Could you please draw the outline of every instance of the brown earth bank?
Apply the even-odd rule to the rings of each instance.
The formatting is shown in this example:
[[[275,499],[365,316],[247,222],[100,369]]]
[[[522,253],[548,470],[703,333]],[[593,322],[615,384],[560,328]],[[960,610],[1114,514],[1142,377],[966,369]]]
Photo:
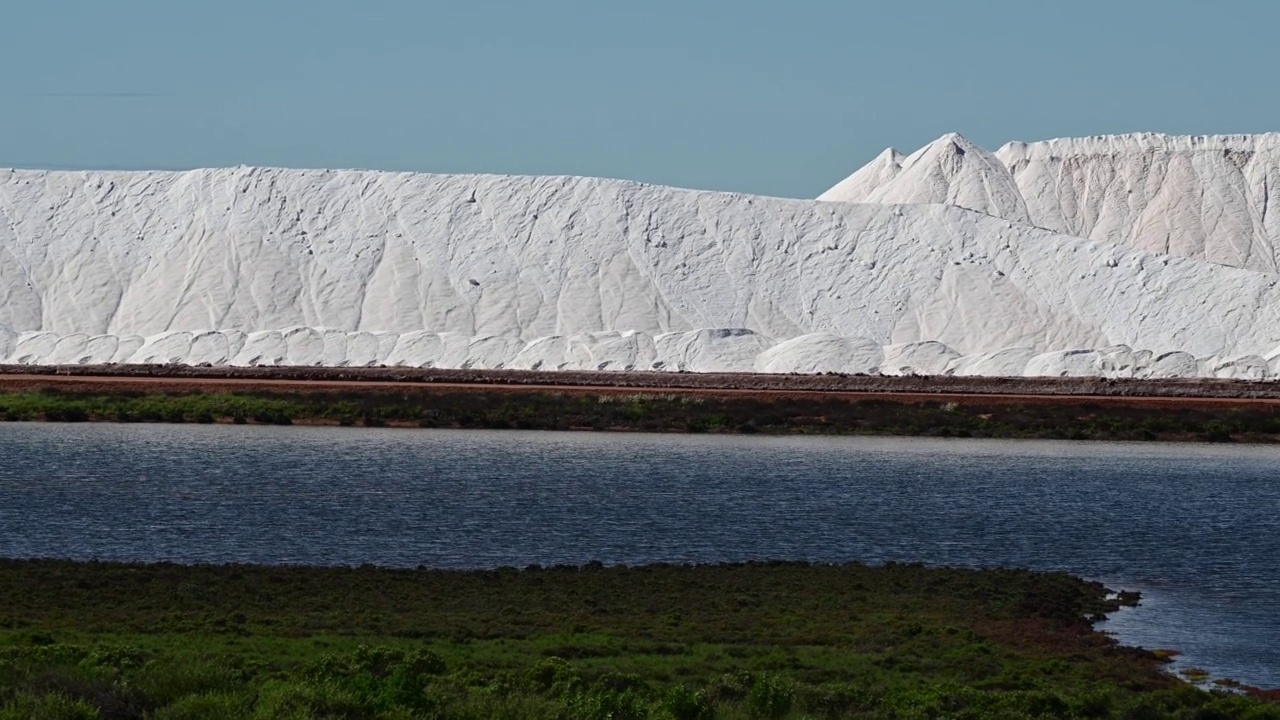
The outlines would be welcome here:
[[[1017,401],[1030,401],[1034,398],[1070,397],[1097,400],[1104,398],[1235,401],[1242,400],[1280,402],[1280,383],[1273,380],[1098,378],[990,378],[947,375],[906,375],[897,378],[885,375],[722,373],[694,373],[540,372],[536,370],[466,370],[411,368],[300,368],[291,365],[268,368],[234,368],[227,366],[157,365],[0,365],[0,389],[16,390],[43,387],[72,387],[78,383],[118,383],[124,388],[140,382],[156,388],[201,389],[243,387],[287,389],[292,392],[353,386],[401,388],[407,386],[518,388],[599,391],[622,389],[629,391],[726,391],[772,393],[856,393],[912,401],[917,397],[963,396],[1010,397]]]
[[[1280,401],[1280,382],[1215,379],[1139,379],[1079,378],[1000,378],[944,376],[880,376],[833,374],[793,375],[749,373],[602,372],[444,369],[391,367],[246,367],[167,365],[80,365],[58,366],[0,365],[0,380],[15,377],[101,378],[162,380],[255,381],[330,383],[393,383],[574,388],[663,389],[880,393],[1135,397],[1264,399]]]
[[[927,379],[823,376],[695,376],[655,373],[535,373],[362,369],[130,367],[103,376],[78,368],[6,368],[0,372],[0,421],[216,422],[397,427],[805,434],[842,434],[965,437],[1244,442],[1270,443],[1280,441],[1280,399],[1271,383],[1140,381],[936,378],[942,391],[928,391]],[[719,385],[688,387],[658,383],[709,383],[718,378]]]
[[[906,404],[937,402],[987,406],[1024,405],[1092,406],[1101,404],[1140,408],[1195,408],[1280,407],[1280,391],[1272,398],[1256,388],[1248,389],[1258,395],[1196,395],[1176,395],[1155,390],[1149,394],[1133,392],[1136,388],[1126,388],[1126,394],[1059,392],[1033,387],[1011,387],[998,392],[998,386],[907,391],[889,382],[881,387],[861,387],[852,382],[848,387],[825,389],[798,387],[767,387],[754,387],[752,381],[744,379],[740,386],[694,386],[650,384],[559,383],[560,378],[541,376],[514,383],[488,377],[472,380],[413,380],[370,377],[357,379],[268,377],[157,375],[17,374],[0,371],[0,392],[31,392],[52,389],[73,393],[269,393],[312,394],[355,391],[371,394],[417,394],[422,395],[480,393],[522,394],[551,392],[626,397],[641,393],[766,400],[830,398],[853,402],[868,400]],[[733,379],[751,376],[722,376]]]

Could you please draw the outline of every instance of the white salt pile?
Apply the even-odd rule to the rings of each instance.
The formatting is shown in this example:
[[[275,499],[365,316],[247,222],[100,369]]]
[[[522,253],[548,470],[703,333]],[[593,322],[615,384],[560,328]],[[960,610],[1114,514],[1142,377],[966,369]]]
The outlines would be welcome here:
[[[1280,267],[1280,206],[1271,197],[1271,190],[1280,186],[1280,133],[1216,136],[1169,136],[1149,133],[1007,144],[992,155],[957,135],[948,135],[905,159],[891,149],[819,198],[845,202],[909,202],[948,203],[1079,237],[1124,244],[1146,250],[1272,273]]]
[[[1280,135],[1185,138],[1139,135],[1007,145],[994,155],[952,134],[907,157],[890,150],[813,202],[706,192],[589,178],[432,175],[244,168],[182,172],[0,172],[0,363],[157,363],[703,371],[1261,378],[1280,376],[1280,215],[1268,193],[1280,180]]]

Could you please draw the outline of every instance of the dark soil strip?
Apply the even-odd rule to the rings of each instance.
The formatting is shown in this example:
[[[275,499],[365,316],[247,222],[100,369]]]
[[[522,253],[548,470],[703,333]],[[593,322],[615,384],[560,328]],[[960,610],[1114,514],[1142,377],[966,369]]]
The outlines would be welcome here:
[[[0,365],[0,375],[177,379],[496,385],[638,389],[700,389],[935,394],[1075,395],[1116,397],[1135,396],[1181,398],[1247,398],[1280,400],[1280,382],[1206,379],[1003,378],[940,376],[893,377],[837,374],[793,375],[649,372],[605,372],[489,370],[452,370],[412,368],[228,367],[169,365],[63,366]]]

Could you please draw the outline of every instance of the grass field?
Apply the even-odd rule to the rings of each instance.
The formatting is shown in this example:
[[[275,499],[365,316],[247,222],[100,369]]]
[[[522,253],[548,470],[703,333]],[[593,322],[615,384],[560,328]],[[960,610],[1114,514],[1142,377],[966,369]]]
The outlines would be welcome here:
[[[1275,442],[1280,438],[1280,411],[1269,405],[1215,406],[1211,405],[1149,406],[1091,400],[1017,403],[981,398],[957,402],[944,397],[909,402],[832,394],[786,395],[661,393],[648,391],[564,392],[545,390],[502,391],[481,388],[380,391],[358,389],[299,392],[78,392],[49,388],[37,391],[0,394],[0,421],[223,422],[283,424],[304,423],[373,426],[609,430],[676,432],[794,433],[1132,440],[1179,440]]]
[[[912,718],[1280,718],[1280,707],[1262,699],[1205,692],[1165,674],[1154,653],[1120,647],[1092,628],[1092,621],[1134,598],[1109,599],[1106,588],[1064,574],[887,566],[768,563],[717,566],[569,567],[469,571],[150,565],[0,560],[0,718],[792,718],[861,717]]]

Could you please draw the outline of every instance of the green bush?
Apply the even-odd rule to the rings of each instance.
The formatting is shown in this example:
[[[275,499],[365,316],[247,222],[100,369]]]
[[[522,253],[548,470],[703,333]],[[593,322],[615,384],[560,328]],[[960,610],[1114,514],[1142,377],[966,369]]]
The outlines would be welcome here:
[[[218,662],[204,659],[191,659],[183,660],[167,659],[150,661],[137,673],[132,674],[132,685],[146,697],[150,703],[156,706],[165,706],[186,697],[233,691],[243,687],[244,679],[240,673]]]
[[[1204,424],[1203,429],[1206,438],[1209,442],[1218,443],[1226,443],[1232,441],[1232,428],[1224,422],[1217,420],[1213,420]]]
[[[308,684],[296,684],[274,681],[264,685],[260,692],[252,716],[253,720],[310,720],[314,718],[333,717],[337,718],[356,717],[361,718],[370,716],[369,708],[352,694],[330,683],[316,685]]]
[[[405,652],[401,650],[361,645],[349,656],[327,655],[305,667],[301,673],[302,678],[312,689],[329,691],[344,698],[349,698],[360,706],[382,712],[398,708],[425,710],[433,705],[426,692],[428,675],[441,674],[445,668],[443,660],[430,651]]]
[[[659,714],[671,720],[711,720],[715,715],[714,707],[708,700],[704,692],[696,692],[683,685],[668,689],[659,702],[658,709]]]
[[[807,712],[823,717],[833,718],[846,716],[858,712],[870,710],[876,706],[874,698],[865,689],[846,683],[836,683],[815,687],[804,687],[797,690],[797,704]]]
[[[101,713],[91,705],[81,700],[75,700],[59,694],[49,694],[37,697],[28,695],[20,696],[0,709],[0,720],[100,720]]]
[[[105,644],[97,647],[87,655],[83,661],[85,665],[122,670],[134,669],[142,667],[146,660],[146,654],[140,649],[135,647],[110,644]]]
[[[786,716],[791,710],[795,694],[794,686],[787,680],[772,674],[763,674],[755,679],[747,699],[747,707],[753,717],[774,719]]]
[[[537,689],[552,696],[565,696],[579,688],[581,684],[581,678],[578,672],[563,658],[551,657],[539,661],[527,674],[527,678],[533,685]]]
[[[643,720],[649,717],[648,707],[642,696],[635,690],[616,690],[594,687],[589,691],[572,696],[568,699],[569,715],[576,720]]]
[[[223,720],[246,717],[250,714],[254,699],[252,695],[245,693],[207,693],[187,696],[170,705],[161,708],[149,716],[153,720]]]

